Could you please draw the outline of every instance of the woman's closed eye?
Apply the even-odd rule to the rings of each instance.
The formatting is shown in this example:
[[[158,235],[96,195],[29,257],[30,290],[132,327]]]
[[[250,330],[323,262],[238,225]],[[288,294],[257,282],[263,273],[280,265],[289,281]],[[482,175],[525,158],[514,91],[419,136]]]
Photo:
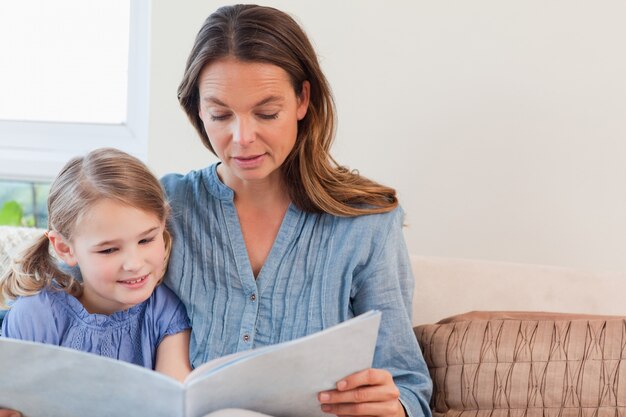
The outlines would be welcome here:
[[[211,121],[223,121],[227,120],[230,116],[230,114],[212,114],[210,115]]]
[[[278,112],[272,114],[260,113],[257,115],[258,117],[264,120],[273,120],[278,118]]]

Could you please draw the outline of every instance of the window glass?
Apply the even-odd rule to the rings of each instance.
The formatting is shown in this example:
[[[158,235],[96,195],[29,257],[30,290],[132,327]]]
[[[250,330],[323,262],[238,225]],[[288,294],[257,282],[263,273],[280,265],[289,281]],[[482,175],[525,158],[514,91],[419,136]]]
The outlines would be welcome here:
[[[22,0],[3,2],[0,14],[0,49],[2,57],[0,72],[0,119],[18,121],[71,122],[88,123],[121,124],[126,120],[127,102],[130,2],[121,0]]]
[[[144,160],[147,154],[150,29],[150,0],[21,0],[1,2],[0,11],[0,179],[23,181],[51,181],[70,158],[100,147],[116,147]]]
[[[47,228],[47,199],[50,188],[50,183],[46,182],[1,181],[0,182],[0,225],[6,225],[36,227]]]

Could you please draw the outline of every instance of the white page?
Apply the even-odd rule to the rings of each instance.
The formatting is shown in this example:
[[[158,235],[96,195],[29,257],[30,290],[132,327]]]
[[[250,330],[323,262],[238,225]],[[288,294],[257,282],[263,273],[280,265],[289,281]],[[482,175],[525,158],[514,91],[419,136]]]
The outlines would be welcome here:
[[[371,367],[378,333],[381,313],[372,311],[322,331],[303,338],[246,352],[230,361],[218,360],[221,365],[211,371],[211,362],[202,367],[208,372],[204,380],[196,375],[187,384],[186,405],[188,417],[200,417],[209,412],[225,408],[242,408],[277,416],[329,416],[321,411],[317,396],[318,391],[333,389],[340,379],[354,372]]]
[[[172,417],[183,416],[182,384],[154,371],[124,362],[57,346],[0,338],[0,408],[5,407],[19,410],[27,417],[108,417],[115,416],[134,417],[155,416]]]

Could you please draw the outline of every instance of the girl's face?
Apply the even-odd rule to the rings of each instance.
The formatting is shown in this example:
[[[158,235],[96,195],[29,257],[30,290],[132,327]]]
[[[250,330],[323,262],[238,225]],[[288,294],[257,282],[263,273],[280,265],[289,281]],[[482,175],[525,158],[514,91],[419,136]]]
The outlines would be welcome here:
[[[107,199],[96,203],[77,221],[71,241],[65,243],[58,233],[51,231],[49,236],[54,248],[62,259],[70,266],[78,265],[83,279],[83,293],[80,300],[89,313],[109,314],[127,309],[148,299],[164,273],[165,246],[163,234],[165,225],[156,215]]]
[[[301,95],[297,96],[286,71],[275,65],[264,63],[239,61],[233,58],[226,58],[207,65],[201,72],[198,83],[200,99],[199,114],[213,149],[222,162],[220,173],[224,182],[232,188],[249,181],[274,180],[280,179],[279,168],[294,147],[297,134],[297,124],[307,113],[310,86],[308,82],[303,83]]]

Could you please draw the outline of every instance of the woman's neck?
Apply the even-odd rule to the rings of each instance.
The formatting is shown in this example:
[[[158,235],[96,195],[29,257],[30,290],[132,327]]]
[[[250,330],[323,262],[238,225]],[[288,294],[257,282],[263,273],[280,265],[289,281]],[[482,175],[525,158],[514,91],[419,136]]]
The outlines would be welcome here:
[[[250,209],[256,208],[262,211],[271,210],[273,211],[281,207],[285,210],[289,206],[290,200],[289,194],[287,188],[279,171],[274,172],[269,176],[265,178],[256,180],[243,180],[230,174],[226,169],[221,169],[224,165],[220,165],[217,170],[218,176],[223,183],[233,190],[234,194],[234,202],[237,207],[244,207]]]
[[[229,177],[227,169],[220,172],[220,167],[218,167],[218,174],[221,180],[234,191],[234,203],[237,213],[252,272],[256,279],[260,272],[269,254],[279,232],[281,224],[290,204],[289,192],[279,172],[274,173],[266,178],[252,181],[245,181],[238,178]]]

